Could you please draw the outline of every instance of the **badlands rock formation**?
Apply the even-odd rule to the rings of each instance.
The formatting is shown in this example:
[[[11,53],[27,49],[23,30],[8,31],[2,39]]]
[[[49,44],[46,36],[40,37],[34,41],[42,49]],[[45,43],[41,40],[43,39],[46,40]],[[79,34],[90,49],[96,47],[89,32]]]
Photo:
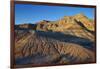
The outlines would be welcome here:
[[[35,65],[50,64],[66,64],[83,63],[88,63],[95,62],[95,31],[94,22],[90,21],[85,15],[81,14],[78,14],[74,16],[65,16],[61,19],[56,21],[50,21],[44,20],[39,22],[35,24],[29,24],[15,25],[15,59],[16,59],[15,61],[17,65],[22,64],[31,64]]]

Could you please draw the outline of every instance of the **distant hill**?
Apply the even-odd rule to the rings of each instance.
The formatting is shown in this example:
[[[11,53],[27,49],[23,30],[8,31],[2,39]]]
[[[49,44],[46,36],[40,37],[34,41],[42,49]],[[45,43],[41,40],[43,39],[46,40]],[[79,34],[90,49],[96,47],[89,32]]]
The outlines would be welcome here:
[[[15,29],[19,30],[17,29],[21,30],[26,29],[28,30],[29,29],[36,30],[37,25],[35,24],[18,24],[20,25],[15,25]]]

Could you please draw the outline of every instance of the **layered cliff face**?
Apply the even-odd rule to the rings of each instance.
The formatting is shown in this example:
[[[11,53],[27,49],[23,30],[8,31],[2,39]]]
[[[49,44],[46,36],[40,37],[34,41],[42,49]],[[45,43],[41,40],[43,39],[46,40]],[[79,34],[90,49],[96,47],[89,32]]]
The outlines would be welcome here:
[[[31,25],[25,25],[19,26],[21,25],[16,26],[15,31],[15,54],[16,64],[29,64],[29,63],[34,65],[39,64],[37,65],[48,64],[65,64],[82,63],[86,63],[95,62],[95,41],[94,43],[95,37],[94,33],[95,35],[94,23],[90,21],[87,17],[82,14],[78,14],[74,16],[65,16],[61,19],[56,21],[50,21],[44,20],[39,22],[35,25],[29,24]]]
[[[52,22],[48,21],[44,21],[40,22],[37,26],[37,30],[44,31],[60,32],[62,32],[66,34],[75,35],[79,37],[82,37],[87,38],[93,41],[94,39],[94,31],[95,31],[94,27],[94,23],[90,21],[87,17],[82,14],[78,14],[74,16],[65,16],[61,19],[57,21],[50,21]]]

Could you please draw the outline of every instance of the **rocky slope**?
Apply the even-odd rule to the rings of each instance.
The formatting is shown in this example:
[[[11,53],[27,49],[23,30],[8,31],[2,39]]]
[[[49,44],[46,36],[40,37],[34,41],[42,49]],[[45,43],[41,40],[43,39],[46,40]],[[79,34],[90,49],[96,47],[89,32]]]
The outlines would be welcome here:
[[[95,37],[94,33],[95,35],[94,23],[90,21],[87,17],[82,14],[78,14],[74,16],[66,16],[61,19],[57,21],[48,21],[44,20],[39,22],[36,24],[30,24],[16,25],[15,28],[15,54],[16,64],[31,64],[35,65],[50,64],[65,64],[82,63],[86,63],[95,62],[95,41],[94,43]]]

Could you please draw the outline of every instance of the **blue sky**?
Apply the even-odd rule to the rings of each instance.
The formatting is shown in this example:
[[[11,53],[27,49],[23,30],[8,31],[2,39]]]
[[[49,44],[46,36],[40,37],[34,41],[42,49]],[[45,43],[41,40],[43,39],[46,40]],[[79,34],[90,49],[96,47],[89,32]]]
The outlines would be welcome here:
[[[25,4],[16,4],[15,7],[15,24],[30,23],[34,23],[38,22],[42,20],[48,20],[53,21],[58,20],[64,16],[72,16],[79,13],[83,13],[85,15],[89,18],[93,19],[94,17],[94,8],[90,8],[76,7],[62,6],[53,6],[39,5]]]

